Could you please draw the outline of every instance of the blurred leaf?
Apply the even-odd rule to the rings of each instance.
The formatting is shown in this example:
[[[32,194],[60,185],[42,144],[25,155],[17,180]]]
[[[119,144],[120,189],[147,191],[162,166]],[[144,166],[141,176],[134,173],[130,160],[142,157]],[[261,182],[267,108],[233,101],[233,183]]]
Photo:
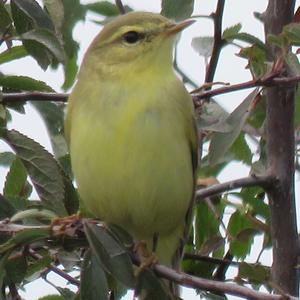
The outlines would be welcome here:
[[[178,21],[184,20],[188,18],[192,15],[194,8],[194,0],[162,0],[161,3],[161,14],[166,17],[173,20]]]
[[[56,288],[62,296],[63,296],[64,300],[75,300],[75,298],[76,294],[74,292],[67,288],[62,288],[58,286],[56,286]]]
[[[77,57],[79,46],[78,42],[73,39],[73,30],[75,26],[78,21],[83,21],[85,18],[86,10],[85,6],[81,4],[79,0],[63,0],[64,14],[64,20],[62,28],[62,32],[64,48],[66,56],[64,69],[65,73],[65,81],[63,85],[63,89],[66,90],[71,87],[75,80],[78,68],[77,63]]]
[[[238,275],[239,278],[246,279],[249,283],[253,283],[257,284],[258,283],[262,284],[268,282],[270,278],[270,268],[263,266],[260,264],[248,264],[244,262],[243,262],[239,264]]]
[[[295,118],[294,123],[295,121],[295,127],[299,129],[300,129],[300,91],[299,86],[296,91],[295,100]]]
[[[49,295],[45,296],[37,299],[40,300],[66,300],[65,298],[59,295]]]
[[[108,286],[106,276],[104,271],[102,267],[99,263],[97,258],[92,254],[90,250],[85,254],[81,271],[81,282],[80,295],[80,299],[84,300],[88,299],[91,300],[108,299]]]
[[[124,250],[123,246],[118,243],[107,231],[107,229],[102,226],[98,226],[87,222],[84,222],[84,227],[86,235],[93,253],[97,258],[100,264],[104,267],[106,271],[110,273],[118,280],[125,285],[129,287],[134,287],[135,281],[132,264],[128,253]]]
[[[255,45],[247,48],[244,48],[240,51],[239,56],[248,59],[251,72],[258,78],[259,78],[266,74],[268,68],[267,67],[267,56],[266,51],[261,49]]]
[[[10,167],[10,166],[15,159],[15,154],[12,152],[3,152],[1,153],[0,154],[0,166],[6,167]]]
[[[254,36],[248,33],[244,32],[240,32],[234,33],[233,31],[230,35],[227,31],[227,40],[237,40],[245,42],[256,46],[260,49],[264,51],[266,51],[266,46],[261,40]]]
[[[0,194],[0,220],[2,220],[6,218],[10,218],[15,212],[16,211],[14,207],[10,201],[5,197]]]
[[[12,23],[12,21],[8,12],[5,7],[5,5],[3,1],[0,1],[0,36],[2,37],[3,34],[7,33]]]
[[[234,128],[230,132],[226,133],[221,133],[217,132],[213,133],[209,149],[209,161],[212,165],[218,163],[222,158],[226,152],[238,137],[250,113],[248,110],[252,102],[259,93],[259,89],[257,88],[251,92],[237,108],[227,117],[226,122]]]
[[[9,171],[6,177],[4,188],[4,196],[9,197],[13,197],[22,196],[25,185],[27,178],[27,173],[25,168],[20,158],[16,157],[14,161],[12,163]]]
[[[300,74],[300,64],[297,55],[291,52],[288,52],[286,56],[285,55],[285,60],[289,67],[292,72],[293,72],[294,76],[299,76]]]
[[[27,209],[19,212],[12,216],[11,221],[11,222],[15,222],[27,219],[32,219],[51,222],[53,220],[58,217],[54,212],[49,210],[43,209],[31,208],[33,209]]]
[[[152,270],[143,268],[140,272],[139,271],[136,290],[136,294],[138,295],[142,295],[140,299],[149,300],[157,299],[162,300],[170,300],[174,299],[168,292],[166,288],[153,272]]]
[[[229,115],[229,113],[225,110],[216,102],[212,99],[211,100],[211,101],[204,103],[203,107],[202,108],[201,114],[197,116],[196,123],[197,121],[197,127],[206,130],[220,132],[230,132],[232,129],[232,127],[224,121]]]
[[[30,18],[37,28],[42,28],[47,29],[53,32],[54,32],[54,26],[49,16],[40,6],[37,1],[33,0],[12,0],[12,3],[18,7],[24,14]]]
[[[287,38],[292,45],[296,46],[300,46],[300,24],[298,23],[291,23],[283,27],[283,33],[286,38],[287,36]]]
[[[209,36],[204,36],[206,37],[196,37],[192,39],[192,43],[191,44],[193,48],[197,53],[197,54],[206,58],[210,57],[212,53],[214,42],[214,38]]]
[[[22,58],[28,56],[28,52],[26,50],[24,46],[14,46],[0,53],[0,64],[7,63],[14,60]]]
[[[33,242],[36,241],[49,237],[50,233],[50,229],[39,228],[36,228],[32,229],[25,229],[22,231],[18,232],[6,242],[0,245],[0,254],[4,254],[6,252],[14,249],[19,246],[24,246]]]
[[[252,161],[252,153],[247,142],[246,143],[245,134],[241,132],[230,148],[230,150],[234,155],[235,159],[240,161],[248,165],[251,165]]]
[[[98,14],[108,17],[118,16],[120,13],[116,5],[108,1],[100,1],[102,2],[97,2],[86,4],[86,8],[91,11]]]
[[[8,259],[5,265],[6,272],[6,276],[5,281],[7,281],[9,285],[10,283],[14,283],[18,284],[22,282],[25,276],[27,268],[27,264],[26,259],[24,256],[19,256],[12,258]]]
[[[246,217],[246,216],[238,211],[235,211],[231,216],[227,227],[229,235],[233,238],[230,242],[230,253],[238,258],[244,258],[250,251],[253,242],[253,238],[256,233],[250,230],[255,229],[253,225]],[[243,238],[239,240],[239,235],[242,235],[245,230],[248,234],[251,231],[251,234],[244,235]]]
[[[238,23],[234,25],[225,29],[222,35],[222,39],[229,41],[232,41],[237,34],[238,34],[242,27],[241,23]]]
[[[59,41],[55,35],[55,34],[50,31],[46,29],[34,29],[32,30],[24,33],[20,35],[20,39],[23,40],[35,41],[44,46],[50,51],[59,62],[63,63],[65,59],[65,56],[64,51]]]
[[[64,187],[63,180],[59,166],[50,153],[49,153],[38,143],[15,130],[6,131],[6,140],[16,152],[21,159],[41,199],[45,207],[56,212],[59,216],[63,216],[67,214],[63,203],[64,199]]]
[[[62,31],[62,28],[64,20],[64,11],[63,0],[43,0],[43,4],[45,5],[46,9],[50,16],[55,28],[55,32],[60,35],[61,35]]]
[[[25,91],[44,91],[53,92],[53,89],[46,84],[45,82],[36,80],[32,78],[25,76],[16,76],[12,75],[8,76],[2,76],[4,75],[0,76],[0,86],[14,90]]]
[[[269,33],[267,37],[267,41],[270,45],[271,44],[278,46],[280,48],[282,48],[288,45],[288,42],[286,38],[283,34],[276,35],[270,34]]]

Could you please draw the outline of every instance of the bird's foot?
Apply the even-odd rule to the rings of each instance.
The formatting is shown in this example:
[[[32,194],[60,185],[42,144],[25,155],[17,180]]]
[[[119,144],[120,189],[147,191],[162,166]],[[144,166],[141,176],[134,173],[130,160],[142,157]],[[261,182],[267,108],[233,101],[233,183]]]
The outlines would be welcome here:
[[[75,214],[70,216],[59,218],[57,218],[52,221],[51,228],[51,232],[55,235],[68,235],[73,236],[76,231],[77,231],[79,227],[82,227],[82,219],[80,215],[79,214]]]
[[[151,252],[148,250],[146,241],[138,241],[134,246],[134,252],[136,253],[140,260],[140,266],[137,268],[135,276],[136,275],[137,275],[143,270],[150,267],[150,268],[155,264],[159,261],[158,260],[155,254],[156,253]]]

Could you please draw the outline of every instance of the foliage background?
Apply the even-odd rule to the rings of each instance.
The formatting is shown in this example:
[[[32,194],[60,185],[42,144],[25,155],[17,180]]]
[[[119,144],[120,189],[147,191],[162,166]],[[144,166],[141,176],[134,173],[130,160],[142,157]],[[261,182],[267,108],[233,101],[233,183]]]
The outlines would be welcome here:
[[[180,42],[178,49],[178,62],[181,68],[200,86],[204,79],[205,71],[203,60],[193,51],[191,47],[187,48],[191,41],[192,36],[205,36],[213,34],[212,21],[200,18],[198,24],[194,25],[184,36]],[[224,28],[234,25],[241,22],[243,26],[243,31],[250,32],[263,39],[263,27],[249,12],[256,11],[264,12],[268,1],[251,1],[251,4],[241,3],[241,1],[226,1],[226,5],[224,17]],[[232,83],[245,81],[251,78],[249,72],[243,69],[247,61],[237,57],[233,54],[238,52],[237,48],[233,46],[228,46],[223,51],[216,74],[215,81],[229,82]],[[36,132],[36,126],[42,126],[38,119],[39,118],[32,108],[26,105],[26,115],[20,115],[13,112],[12,115],[13,122],[9,124],[9,128],[19,128],[20,132],[24,133],[50,149],[50,145],[49,140],[45,131],[41,134]],[[249,156],[235,156],[235,162],[231,162],[223,172],[218,175],[218,180],[222,181],[248,175],[249,166],[251,160],[249,151],[246,150]],[[59,86],[63,83],[62,68],[60,67],[57,73],[48,72],[47,75],[35,69],[33,78],[41,79],[57,91],[59,91]],[[235,94],[222,95],[216,98],[222,106],[231,111],[249,94],[249,91],[242,91]],[[246,212],[245,207],[238,207],[236,206],[225,213],[236,211],[235,218],[231,219],[232,226],[238,224],[235,235],[241,234],[244,220],[240,215],[243,217]],[[196,3],[195,7],[194,14],[208,14],[215,10],[216,1],[206,1],[207,3]],[[93,30],[82,30],[83,26],[79,24],[77,30],[78,41],[82,39],[82,35],[86,39],[85,43],[87,44],[97,30],[95,24],[89,23],[89,28],[93,28]],[[250,249],[249,247],[252,242],[252,237],[258,233],[254,230],[246,231],[246,240],[249,246],[239,247],[235,248],[240,252],[236,252],[237,257],[244,257]],[[25,72],[20,72],[20,61],[16,61],[15,66],[11,63],[1,65],[1,70],[4,74],[8,74],[12,73],[25,76]],[[134,8],[144,9],[145,5],[144,1],[124,1],[124,3],[129,5]],[[245,153],[245,144],[240,145],[236,145],[236,150],[232,149],[235,155]],[[147,10],[160,12],[160,1],[152,1],[156,3],[150,8],[147,3]],[[31,59],[21,65],[24,70],[32,68],[34,64]],[[251,196],[251,192],[245,192],[244,198],[248,197],[253,198],[257,193],[256,189]],[[94,14],[88,14],[88,19],[100,19]],[[255,239],[261,247],[262,239],[262,235]],[[215,176],[215,173],[210,169],[205,175]],[[200,266],[193,265],[195,274],[199,271]],[[270,250],[264,256],[270,258]],[[258,255],[252,255],[252,261]],[[82,4],[87,4],[87,1],[82,1]],[[82,52],[80,52],[79,61],[82,56]],[[214,241],[208,239],[207,243]],[[249,229],[246,224],[244,229]],[[60,147],[57,151],[62,151]],[[232,228],[232,233],[236,230]],[[227,221],[230,219],[226,216]],[[56,136],[52,134],[52,138]],[[38,197],[33,193],[34,197]],[[202,208],[202,212],[206,211]],[[270,263],[269,259],[266,263]],[[237,201],[238,204],[242,203]]]

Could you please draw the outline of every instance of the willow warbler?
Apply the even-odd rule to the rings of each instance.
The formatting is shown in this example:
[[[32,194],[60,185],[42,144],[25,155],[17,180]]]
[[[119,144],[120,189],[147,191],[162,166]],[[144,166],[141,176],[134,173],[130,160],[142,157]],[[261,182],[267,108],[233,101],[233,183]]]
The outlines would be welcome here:
[[[172,51],[176,34],[191,24],[191,20],[177,24],[158,14],[139,12],[133,12],[116,18],[105,26],[92,43],[86,53],[79,73],[77,83],[70,96],[65,124],[66,135],[69,142],[72,166],[82,200],[87,208],[97,217],[104,221],[116,224],[124,228],[137,240],[142,240],[146,242],[148,250],[152,251],[153,237],[157,236],[155,253],[160,263],[170,266],[178,267],[183,237],[186,230],[187,218],[193,202],[195,172],[197,159],[197,138],[192,101],[182,82],[175,76],[172,64]]]

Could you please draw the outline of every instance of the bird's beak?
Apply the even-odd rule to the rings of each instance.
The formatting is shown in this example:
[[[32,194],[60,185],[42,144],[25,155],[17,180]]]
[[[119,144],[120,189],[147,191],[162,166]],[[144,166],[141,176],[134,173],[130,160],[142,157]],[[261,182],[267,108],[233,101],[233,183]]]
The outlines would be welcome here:
[[[175,23],[169,26],[166,31],[166,35],[173,35],[179,32],[180,32],[195,22],[195,20],[186,20],[179,23]]]

